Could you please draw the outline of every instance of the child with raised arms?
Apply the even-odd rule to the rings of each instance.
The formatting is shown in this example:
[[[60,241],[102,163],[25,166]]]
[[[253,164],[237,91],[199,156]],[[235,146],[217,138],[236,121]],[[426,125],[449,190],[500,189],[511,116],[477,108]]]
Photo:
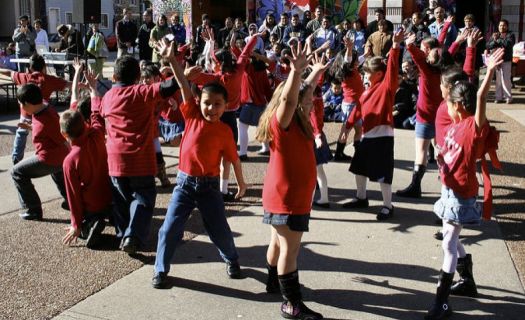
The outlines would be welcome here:
[[[200,106],[197,105],[188,82],[174,57],[174,46],[163,43],[159,47],[159,51],[169,57],[170,63],[183,96],[183,103],[180,108],[185,121],[185,130],[180,147],[180,161],[176,187],[174,188],[163,225],[159,230],[157,252],[152,283],[153,288],[162,288],[166,286],[168,280],[167,275],[170,270],[170,264],[175,251],[175,247],[182,238],[185,224],[192,210],[196,207],[200,210],[204,225],[211,240],[217,247],[222,258],[227,264],[226,272],[230,278],[240,278],[241,272],[238,260],[238,255],[230,228],[226,219],[223,199],[219,187],[220,162],[222,157],[232,162],[238,186],[237,199],[243,196],[246,190],[246,185],[243,178],[241,162],[238,156],[232,132],[227,125],[219,120],[225,111],[228,99],[228,93],[223,86],[215,82],[204,84],[199,100]]]

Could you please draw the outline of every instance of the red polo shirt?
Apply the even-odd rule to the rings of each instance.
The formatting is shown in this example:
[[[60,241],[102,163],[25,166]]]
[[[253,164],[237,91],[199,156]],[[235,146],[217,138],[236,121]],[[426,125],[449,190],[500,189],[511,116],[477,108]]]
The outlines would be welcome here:
[[[50,106],[45,106],[47,107],[37,113],[33,114],[32,127],[32,139],[36,155],[38,156],[39,160],[51,166],[62,166],[63,161],[69,151],[66,140],[65,140],[60,131],[59,116],[55,109]]]
[[[42,94],[42,96],[45,101],[49,101],[51,94],[56,91],[60,91],[64,90],[68,83],[66,80],[38,72],[29,73],[13,72],[12,81],[18,85],[23,85],[29,83],[33,83],[40,87]],[[29,116],[21,107],[21,114],[25,117],[29,117]]]

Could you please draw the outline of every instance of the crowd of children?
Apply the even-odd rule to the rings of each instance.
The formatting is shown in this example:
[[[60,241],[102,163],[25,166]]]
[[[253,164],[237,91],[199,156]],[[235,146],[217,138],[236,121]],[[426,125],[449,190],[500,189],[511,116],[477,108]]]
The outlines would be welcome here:
[[[37,55],[32,56],[28,74],[1,69],[0,73],[11,78],[20,86],[17,95],[22,115],[15,142],[12,175],[24,212],[21,217],[28,220],[42,220],[43,214],[40,199],[31,182],[32,178],[51,175],[64,198],[63,208],[71,210],[71,225],[63,239],[66,245],[81,237],[89,248],[96,247],[107,222],[113,225],[122,250],[130,254],[136,253],[147,241],[157,194],[155,176],[159,178],[163,187],[169,186],[160,141],[181,147],[176,182],[158,238],[153,287],[162,288],[167,285],[170,263],[183,234],[185,223],[194,207],[200,210],[205,229],[226,264],[226,273],[231,278],[241,277],[238,253],[225,215],[224,202],[241,198],[248,188],[243,176],[242,161],[248,161],[248,127],[257,126],[256,138],[261,144],[260,154],[270,154],[262,193],[263,223],[272,226],[266,258],[268,272],[267,293],[282,293],[281,316],[290,319],[322,319],[322,315],[308,308],[302,301],[297,261],[303,233],[308,231],[312,205],[329,208],[328,182],[323,168],[333,157],[323,130],[324,121],[342,121],[334,157],[336,161],[351,162],[349,170],[356,176],[356,197],[342,206],[347,209],[368,208],[367,180],[379,182],[383,203],[376,220],[390,219],[393,215],[392,188],[394,165],[394,128],[415,114],[416,151],[412,183],[405,189],[397,192],[398,196],[421,197],[421,181],[425,172],[430,144],[435,139],[442,193],[433,210],[442,221],[444,259],[435,299],[425,319],[443,319],[451,314],[448,299],[449,293],[475,297],[477,291],[472,272],[472,256],[467,254],[458,237],[463,225],[479,223],[482,211],[477,204],[476,160],[494,151],[497,134],[489,125],[485,114],[488,88],[492,77],[503,62],[504,48],[498,48],[486,56],[487,73],[478,91],[475,85],[476,48],[481,38],[478,29],[462,31],[450,48],[444,45],[452,19],[448,20],[438,39],[426,36],[419,40],[412,27],[391,33],[391,44],[383,55],[371,56],[355,46],[356,35],[350,32],[318,44],[316,29],[329,34],[329,18],[317,9],[316,18],[301,29],[297,15],[288,30],[286,13],[267,35],[273,19],[265,20],[265,29],[250,25],[249,32],[218,33],[218,40],[225,45],[218,48],[214,29],[205,23],[199,30],[202,53],[157,31],[159,38],[153,43],[157,63],[138,61],[131,55],[123,55],[115,61],[112,89],[102,94],[97,90],[99,76],[75,60],[75,75],[72,83],[47,75],[43,58]],[[71,85],[73,93],[70,108],[60,116],[48,102],[50,93]],[[31,129],[37,155],[23,159],[22,135]],[[451,58],[466,40],[464,70],[454,64]],[[230,165],[234,171],[238,189],[235,195],[228,190]],[[355,151],[352,158],[344,153],[351,128]],[[460,281],[452,284],[455,269],[460,273]],[[385,33],[389,25],[381,19],[378,23]],[[483,217],[489,217],[490,205],[486,202]],[[320,197],[313,199],[317,181]]]

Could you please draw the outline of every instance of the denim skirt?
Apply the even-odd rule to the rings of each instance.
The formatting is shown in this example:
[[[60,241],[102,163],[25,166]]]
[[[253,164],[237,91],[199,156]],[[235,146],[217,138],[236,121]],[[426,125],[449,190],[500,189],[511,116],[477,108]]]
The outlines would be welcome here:
[[[434,204],[434,213],[440,218],[448,222],[459,225],[480,225],[482,209],[480,204],[476,201],[476,197],[468,198],[462,198],[455,194],[452,189],[442,185],[441,195],[440,199]]]

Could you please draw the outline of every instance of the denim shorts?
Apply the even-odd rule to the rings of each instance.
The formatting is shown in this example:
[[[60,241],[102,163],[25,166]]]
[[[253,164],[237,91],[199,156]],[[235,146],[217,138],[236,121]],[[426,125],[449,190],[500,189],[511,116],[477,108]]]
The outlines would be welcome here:
[[[434,213],[442,219],[448,222],[459,225],[479,225],[481,218],[481,205],[476,201],[476,197],[468,198],[462,198],[455,194],[452,189],[442,185],[441,195],[440,199],[434,204]]]
[[[249,104],[244,104],[241,109],[239,119],[242,123],[252,126],[257,126],[260,118],[265,109],[265,106],[260,106],[248,103]]]
[[[416,138],[424,139],[429,140],[434,138],[435,136],[435,124],[433,123],[423,123],[416,120],[415,129]]]
[[[356,103],[347,103],[343,101],[342,106],[341,104],[342,115],[343,113],[342,122],[345,123],[346,123],[353,110],[356,106]],[[358,119],[355,123],[355,125],[360,126],[362,126],[362,119]]]
[[[309,224],[310,214],[295,215],[289,214],[275,214],[265,211],[263,218],[263,223],[273,225],[288,225],[291,231],[305,232],[309,231]]]

